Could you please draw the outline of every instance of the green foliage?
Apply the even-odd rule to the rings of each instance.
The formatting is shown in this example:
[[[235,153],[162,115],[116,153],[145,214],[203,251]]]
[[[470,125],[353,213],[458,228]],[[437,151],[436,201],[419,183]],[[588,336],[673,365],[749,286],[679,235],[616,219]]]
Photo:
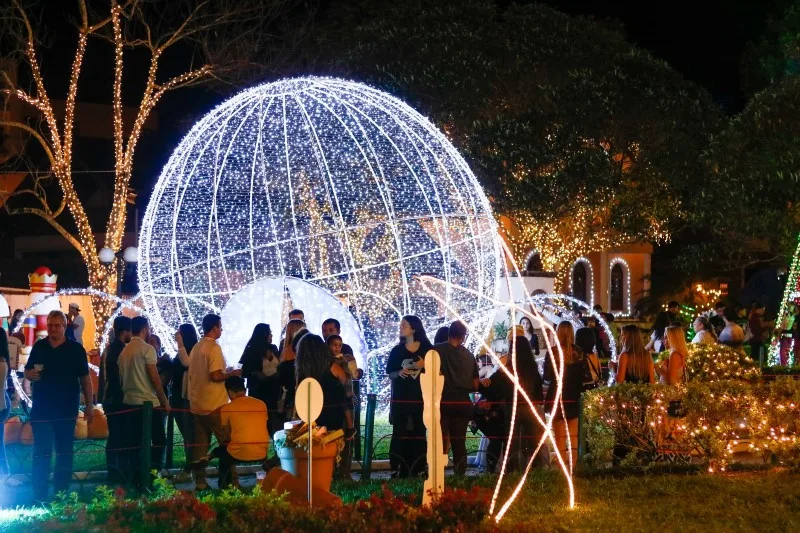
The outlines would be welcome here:
[[[800,386],[794,379],[781,378],[771,383],[751,383],[739,380],[714,381],[710,383],[692,382],[680,387],[657,385],[623,385],[592,391],[585,396],[585,418],[589,465],[603,467],[613,460],[615,445],[626,456],[629,466],[651,466],[668,455],[682,458],[689,462],[710,465],[711,469],[724,468],[744,456],[762,458],[765,463],[773,461],[794,467],[800,463]],[[686,416],[679,418],[669,416],[669,404],[678,400]]]
[[[760,377],[761,372],[756,363],[744,352],[719,344],[688,344],[689,353],[686,362],[687,373],[691,381],[700,381],[707,382],[736,379],[755,380]],[[666,351],[658,354],[659,362],[669,358],[670,352]]]
[[[494,324],[494,330],[493,328],[494,336],[494,340],[505,340],[510,330],[509,326],[504,322],[498,322]]]
[[[710,131],[716,131],[722,115],[705,92],[685,80],[665,64],[626,42],[621,35],[585,18],[573,18],[539,4],[514,5],[502,10],[488,0],[453,1],[422,3],[404,0],[388,4],[363,5],[357,22],[335,22],[348,30],[324,43],[338,73],[363,79],[402,97],[430,116],[464,152],[500,212],[522,212],[540,219],[576,218],[577,210],[587,208],[598,214],[583,231],[603,233],[612,230],[638,239],[662,234],[682,217],[681,199],[701,171],[696,159]]]
[[[742,88],[745,94],[750,97],[787,77],[797,75],[800,71],[800,3],[796,0],[780,0],[775,4],[784,8],[778,16],[769,18],[765,32],[756,43],[751,43],[743,55],[741,65]]]

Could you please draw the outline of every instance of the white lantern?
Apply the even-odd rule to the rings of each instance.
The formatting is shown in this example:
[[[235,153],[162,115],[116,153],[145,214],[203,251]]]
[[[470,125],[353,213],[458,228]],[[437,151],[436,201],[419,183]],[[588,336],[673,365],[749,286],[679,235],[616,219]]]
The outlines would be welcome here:
[[[123,253],[123,258],[125,262],[130,263],[136,263],[138,259],[138,249],[133,246],[126,248]]]
[[[115,254],[113,250],[107,247],[103,247],[99,252],[98,257],[101,263],[105,264],[109,264],[113,262],[115,258]]]

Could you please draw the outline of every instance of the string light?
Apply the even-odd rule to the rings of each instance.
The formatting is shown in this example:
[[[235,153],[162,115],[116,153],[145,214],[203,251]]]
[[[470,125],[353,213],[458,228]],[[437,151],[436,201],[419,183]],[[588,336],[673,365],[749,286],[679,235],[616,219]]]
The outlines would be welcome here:
[[[788,275],[783,298],[781,304],[776,323],[779,325],[783,324],[787,317],[789,312],[789,305],[793,303],[796,306],[800,306],[800,234],[798,234],[798,243],[793,258]],[[779,332],[774,338],[769,351],[769,357],[770,365],[777,365],[781,364],[780,355],[780,339],[783,332]],[[790,346],[789,351],[787,364],[790,366],[795,364],[794,357],[794,346]]]
[[[24,53],[35,91],[33,95],[18,87],[11,87],[4,92],[34,107],[41,113],[46,130],[43,135],[23,122],[0,120],[0,125],[22,129],[30,134],[41,146],[49,160],[52,171],[61,190],[62,201],[56,210],[47,205],[46,198],[37,196],[43,208],[24,207],[12,209],[10,213],[21,213],[39,216],[45,220],[80,253],[86,265],[90,286],[103,293],[114,292],[117,286],[117,258],[109,266],[99,262],[96,238],[83,205],[74,187],[72,163],[77,94],[88,38],[110,24],[114,49],[114,66],[112,100],[115,171],[113,199],[105,234],[105,246],[115,252],[121,250],[127,214],[126,205],[132,193],[129,188],[135,151],[145,124],[155,106],[166,91],[189,84],[210,74],[210,66],[204,65],[159,83],[156,76],[163,50],[187,35],[188,29],[183,26],[160,46],[150,46],[151,60],[147,79],[134,120],[127,128],[123,121],[123,49],[131,44],[123,28],[124,21],[135,18],[136,3],[126,3],[123,7],[112,1],[109,15],[90,26],[85,9],[78,27],[78,33],[65,100],[63,121],[59,119],[46,90],[36,50],[36,36],[25,10],[17,4],[16,11],[26,30]],[[114,311],[115,302],[100,296],[92,296],[91,300],[96,327],[96,342],[100,342],[99,334]],[[70,212],[76,230],[69,230],[57,220],[65,209]]]
[[[610,312],[617,316],[631,315],[631,274],[630,266],[624,258],[620,257],[614,257],[609,264],[609,272],[613,273],[614,266],[618,264],[622,266],[624,285],[620,288],[625,291],[625,309],[621,310],[613,310],[611,306],[611,285],[608,292],[609,302],[608,307]]]
[[[285,80],[252,88],[229,99],[200,120],[177,147],[160,176],[144,218],[139,245],[139,281],[142,299],[156,331],[170,344],[173,330],[184,321],[197,325],[210,310],[225,313],[236,292],[262,279],[300,278],[348,301],[362,331],[369,357],[381,358],[397,340],[397,327],[402,314],[417,314],[428,328],[445,322],[450,314],[413,279],[416,274],[431,274],[445,281],[439,296],[472,321],[486,322],[500,278],[497,226],[487,199],[473,174],[452,145],[429,121],[393,96],[357,83],[337,79],[312,77]],[[366,370],[377,378],[383,365],[367,361]],[[455,286],[476,287],[477,296],[454,290]]]

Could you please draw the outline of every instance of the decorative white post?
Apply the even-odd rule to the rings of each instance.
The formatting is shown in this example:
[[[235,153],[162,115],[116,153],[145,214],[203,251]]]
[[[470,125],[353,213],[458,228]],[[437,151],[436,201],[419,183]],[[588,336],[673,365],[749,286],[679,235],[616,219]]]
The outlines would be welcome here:
[[[439,353],[434,350],[429,350],[425,357],[425,372],[421,376],[420,383],[422,391],[424,407],[423,414],[423,421],[427,429],[427,452],[428,476],[424,483],[423,505],[428,506],[444,492],[444,471],[449,457],[443,453],[443,446],[441,430],[440,402],[445,379],[440,374],[441,363]]]
[[[309,507],[313,507],[312,496],[312,469],[313,429],[314,421],[318,418],[321,413],[323,405],[323,392],[318,381],[312,378],[306,378],[296,388],[295,406],[299,416],[308,425],[308,448],[307,471],[308,497]]]

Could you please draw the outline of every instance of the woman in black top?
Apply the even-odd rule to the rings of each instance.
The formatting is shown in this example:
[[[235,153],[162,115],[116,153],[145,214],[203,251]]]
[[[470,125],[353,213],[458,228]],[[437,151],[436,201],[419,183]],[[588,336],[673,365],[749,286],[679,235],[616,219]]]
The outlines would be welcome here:
[[[187,323],[179,326],[175,336],[178,347],[178,352],[172,361],[172,393],[169,398],[170,406],[174,411],[174,417],[184,441],[184,449],[188,463],[192,456],[194,439],[194,418],[189,410],[188,387],[188,378],[186,374],[189,363],[189,357],[193,348],[198,343],[198,335],[193,325]]]
[[[553,420],[553,429],[557,446],[565,462],[567,461],[567,428],[569,431],[569,439],[572,451],[571,456],[573,467],[577,459],[577,426],[579,411],[579,402],[583,387],[583,381],[585,364],[583,353],[575,344],[574,328],[569,321],[563,321],[558,324],[556,331],[558,344],[563,352],[565,366],[563,375],[562,388],[562,394],[563,410],[561,405],[557,406]],[[544,372],[544,380],[550,383],[545,400],[545,408],[548,413],[552,411],[558,385],[557,378],[559,367],[553,365],[549,356],[545,361]],[[557,348],[553,354],[558,365],[560,364]]]
[[[543,399],[543,382],[530,343],[526,337],[520,335],[512,339],[511,346],[513,352],[508,355],[506,363],[507,370],[516,375],[520,386],[534,404],[543,420],[543,410],[541,406]],[[543,431],[522,395],[518,392],[517,397],[518,402],[513,434],[510,446],[509,467],[513,469],[524,469],[542,435]],[[504,418],[503,432],[499,441],[503,442],[507,440],[507,433],[510,426],[515,388],[514,383],[500,368],[488,379],[481,380],[481,393],[493,402],[502,403]],[[490,449],[486,453],[495,457],[489,457],[490,469],[500,455],[497,439],[489,435]],[[545,466],[550,463],[545,450],[549,449],[545,445],[538,455],[536,461],[539,466]],[[511,356],[516,352],[516,358]]]
[[[392,477],[402,477],[415,476],[425,470],[427,453],[426,430],[422,419],[423,413],[422,393],[419,380],[419,374],[424,365],[424,356],[432,347],[419,316],[407,315],[400,321],[400,343],[392,349],[387,360],[386,373],[392,383],[391,392],[390,419],[393,427],[389,453]]]
[[[525,337],[530,344],[534,355],[540,355],[540,350],[538,337],[535,333],[531,321],[528,317],[524,316],[520,319],[519,323],[523,328]]]
[[[247,378],[248,395],[264,402],[268,410],[268,430],[271,440],[275,432],[281,429],[283,424],[277,412],[278,402],[281,391],[277,369],[278,365],[278,348],[272,344],[272,335],[270,325],[263,323],[259,323],[255,327],[239,362],[242,366],[242,377]]]
[[[297,347],[296,368],[297,386],[305,379],[310,377],[318,381],[323,391],[323,405],[321,413],[316,420],[317,426],[324,426],[330,431],[344,428],[347,439],[353,435],[353,423],[352,416],[347,416],[345,391],[344,386],[347,376],[341,366],[332,361],[327,345],[320,336],[308,333],[300,339]]]

